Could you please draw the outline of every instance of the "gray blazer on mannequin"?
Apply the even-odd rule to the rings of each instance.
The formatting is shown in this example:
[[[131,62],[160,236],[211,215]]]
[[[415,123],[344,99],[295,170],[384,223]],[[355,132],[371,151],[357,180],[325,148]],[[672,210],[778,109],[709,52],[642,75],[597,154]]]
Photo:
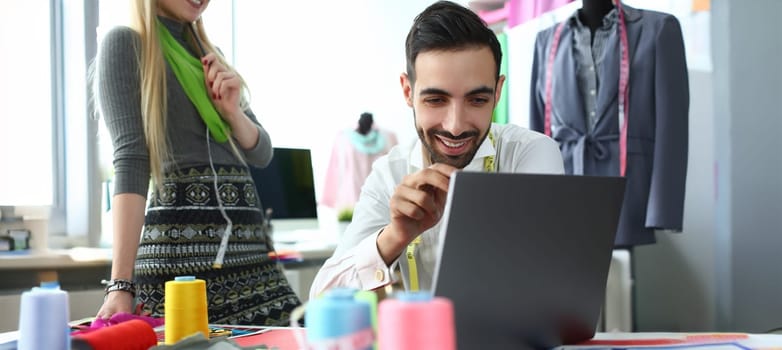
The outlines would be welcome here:
[[[669,14],[636,9],[623,5],[627,27],[630,62],[629,87],[629,107],[626,170],[627,186],[615,244],[618,247],[655,243],[654,229],[662,229],[680,231],[682,227],[687,160],[689,95],[688,78],[681,28],[676,18]],[[566,173],[605,176],[619,176],[620,161],[619,156],[618,87],[620,60],[619,34],[615,31],[606,44],[603,63],[597,68],[601,83],[597,92],[597,122],[592,133],[588,132],[576,75],[573,53],[573,32],[569,25],[564,25],[553,66],[552,93],[552,137],[559,143],[565,164]],[[546,66],[556,25],[539,32],[536,41],[531,86],[530,128],[543,133],[544,126],[544,109]]]

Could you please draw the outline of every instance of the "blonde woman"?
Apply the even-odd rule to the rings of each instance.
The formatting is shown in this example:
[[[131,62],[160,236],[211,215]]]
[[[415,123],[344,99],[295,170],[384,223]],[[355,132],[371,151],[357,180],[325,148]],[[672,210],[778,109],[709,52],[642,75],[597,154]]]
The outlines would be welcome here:
[[[105,121],[114,145],[115,194],[112,200],[114,239],[111,279],[107,282],[105,300],[96,317],[106,319],[119,312],[131,312],[135,301],[154,316],[163,316],[164,284],[178,276],[192,276],[207,281],[209,323],[267,325],[287,325],[290,311],[301,303],[288,284],[278,264],[268,258],[272,245],[262,225],[263,218],[256,190],[246,164],[265,167],[273,157],[270,138],[246,104],[243,80],[208,40],[200,16],[209,4],[209,0],[135,0],[134,27],[117,27],[108,32],[101,44],[94,72],[98,111]]]

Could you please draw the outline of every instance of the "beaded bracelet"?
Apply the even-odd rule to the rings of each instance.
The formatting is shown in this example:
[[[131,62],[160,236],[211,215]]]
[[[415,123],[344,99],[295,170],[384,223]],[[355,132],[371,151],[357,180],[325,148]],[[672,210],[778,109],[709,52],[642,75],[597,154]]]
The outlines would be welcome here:
[[[136,295],[136,284],[130,280],[122,279],[112,279],[110,280],[102,280],[101,283],[107,285],[104,289],[106,295],[112,292],[117,291],[122,291],[130,293],[134,298]]]

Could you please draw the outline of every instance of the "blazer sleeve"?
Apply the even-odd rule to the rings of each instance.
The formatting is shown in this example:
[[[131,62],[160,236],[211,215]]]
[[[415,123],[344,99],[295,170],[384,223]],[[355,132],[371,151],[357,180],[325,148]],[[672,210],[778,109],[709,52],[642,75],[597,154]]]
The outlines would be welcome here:
[[[544,133],[544,102],[541,97],[541,93],[538,88],[541,84],[538,83],[538,79],[545,76],[545,73],[541,74],[541,69],[545,69],[546,59],[545,60],[546,35],[551,31],[545,30],[538,33],[535,42],[535,46],[531,76],[529,106],[530,104],[529,117],[529,128],[540,133]]]
[[[689,95],[688,74],[681,28],[676,18],[672,16],[666,16],[656,37],[655,64],[655,104],[656,118],[655,141],[652,174],[645,227],[678,231],[682,229],[685,189],[688,155],[688,127]]]

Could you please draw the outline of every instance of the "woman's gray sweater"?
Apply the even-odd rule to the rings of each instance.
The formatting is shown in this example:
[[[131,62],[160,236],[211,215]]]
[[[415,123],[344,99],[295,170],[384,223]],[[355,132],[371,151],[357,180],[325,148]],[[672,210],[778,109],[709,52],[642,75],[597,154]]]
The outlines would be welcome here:
[[[145,140],[141,110],[138,50],[140,38],[137,32],[127,27],[115,27],[107,33],[100,46],[97,58],[97,82],[99,111],[111,136],[114,149],[115,193],[136,193],[146,197],[149,186],[150,174],[149,155]],[[207,149],[207,129],[198,112],[187,96],[166,62],[166,89],[167,97],[166,132],[170,151],[174,159],[164,162],[164,170],[169,171],[176,167],[209,166],[209,155]],[[247,109],[246,113],[256,124],[260,134],[257,144],[252,150],[243,150],[247,163],[263,167],[270,163],[273,153],[270,137],[251,111]],[[214,165],[240,165],[229,144],[216,142],[210,137],[211,154]],[[189,48],[184,35],[187,24],[160,17],[161,21],[183,46]]]

